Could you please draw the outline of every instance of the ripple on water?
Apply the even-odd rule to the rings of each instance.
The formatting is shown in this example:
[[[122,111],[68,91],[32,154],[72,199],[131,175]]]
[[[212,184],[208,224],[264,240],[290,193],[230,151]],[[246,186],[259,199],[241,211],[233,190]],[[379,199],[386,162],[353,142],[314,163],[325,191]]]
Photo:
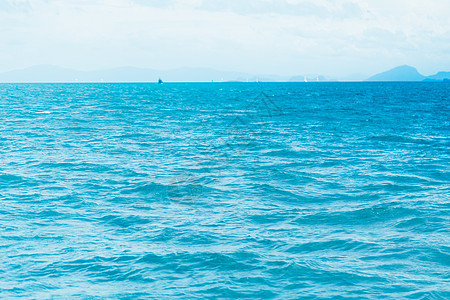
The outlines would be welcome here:
[[[377,299],[381,298],[450,299],[448,286],[450,251],[448,243],[449,181],[448,86],[437,83],[319,83],[314,85],[293,83],[237,83],[179,84],[0,84],[0,216],[0,298],[125,299],[237,299],[244,298],[265,299],[332,298]]]

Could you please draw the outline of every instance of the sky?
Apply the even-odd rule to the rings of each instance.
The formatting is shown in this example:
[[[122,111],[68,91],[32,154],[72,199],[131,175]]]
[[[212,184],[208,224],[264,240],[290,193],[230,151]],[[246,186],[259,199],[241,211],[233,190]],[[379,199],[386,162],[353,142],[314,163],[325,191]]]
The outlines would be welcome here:
[[[423,75],[430,75],[440,71],[450,71],[450,0],[216,0],[0,0],[0,72],[43,64],[49,64],[80,70],[90,70],[129,66],[167,70],[182,67],[199,67],[258,74],[290,75],[309,74],[320,74],[334,76],[346,76],[350,74],[360,74],[371,75],[402,64],[414,65]]]

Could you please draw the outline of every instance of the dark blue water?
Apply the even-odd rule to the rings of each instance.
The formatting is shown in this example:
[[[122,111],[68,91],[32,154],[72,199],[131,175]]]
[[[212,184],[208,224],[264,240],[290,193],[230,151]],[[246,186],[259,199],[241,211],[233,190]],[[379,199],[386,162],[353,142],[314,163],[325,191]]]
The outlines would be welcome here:
[[[443,83],[382,83],[252,84],[228,83],[221,84],[2,84],[0,91],[0,298],[38,298],[221,299],[252,298],[256,299],[343,298],[365,299],[450,299],[450,85]]]

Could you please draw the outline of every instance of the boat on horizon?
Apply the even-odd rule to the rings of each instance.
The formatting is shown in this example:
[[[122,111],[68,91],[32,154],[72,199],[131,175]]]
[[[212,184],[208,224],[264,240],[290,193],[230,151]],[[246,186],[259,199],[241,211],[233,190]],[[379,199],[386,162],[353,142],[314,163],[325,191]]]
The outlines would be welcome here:
[[[163,84],[163,82],[161,78],[158,78],[158,84]]]

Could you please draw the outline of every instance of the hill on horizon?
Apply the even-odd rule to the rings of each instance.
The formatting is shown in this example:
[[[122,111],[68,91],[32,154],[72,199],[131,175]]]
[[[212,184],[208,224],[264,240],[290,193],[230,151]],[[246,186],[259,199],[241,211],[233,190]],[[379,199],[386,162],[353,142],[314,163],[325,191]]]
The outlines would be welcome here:
[[[434,75],[429,76],[425,76],[419,73],[416,68],[407,65],[399,66],[389,70],[372,76],[365,80],[362,74],[358,74],[340,78],[325,76],[319,74],[307,75],[286,76],[272,75],[257,75],[239,72],[223,71],[205,68],[192,68],[187,67],[169,70],[159,70],[147,68],[129,67],[120,67],[102,70],[86,71],[82,71],[65,68],[52,65],[39,65],[22,69],[5,72],[0,72],[0,83],[69,83],[84,82],[88,83],[101,82],[157,82],[158,78],[162,78],[166,82],[277,82],[302,82],[306,81],[311,82],[348,81],[443,81],[450,78],[450,72],[439,72]]]
[[[258,75],[248,73],[216,70],[215,69],[187,67],[169,70],[159,70],[147,68],[129,67],[119,67],[108,69],[89,71],[83,71],[70,69],[52,65],[38,65],[30,67],[6,72],[0,72],[0,83],[59,83],[84,82],[88,83],[99,82],[157,82],[159,77],[165,82],[267,82],[275,82],[304,81],[304,77],[309,81],[339,81],[335,78],[321,75],[306,75],[287,76],[266,74]]]
[[[219,82],[224,81],[277,81],[284,80],[284,77],[273,75],[262,75],[258,76],[240,72],[221,71],[205,68],[182,68],[170,70],[158,70],[146,68],[128,67],[119,67],[110,69],[90,71],[82,71],[69,69],[51,65],[39,65],[23,69],[0,73],[0,82],[9,83],[30,83],[34,82],[38,83],[53,82],[57,83],[72,82],[155,82],[160,78],[168,82],[208,82],[215,81]]]
[[[434,80],[439,80],[450,79],[450,72],[438,72],[437,74],[430,76],[428,76],[429,79]]]
[[[369,77],[366,81],[424,81],[427,77],[419,73],[416,68],[406,65],[402,65],[404,66],[399,66],[384,72]]]

